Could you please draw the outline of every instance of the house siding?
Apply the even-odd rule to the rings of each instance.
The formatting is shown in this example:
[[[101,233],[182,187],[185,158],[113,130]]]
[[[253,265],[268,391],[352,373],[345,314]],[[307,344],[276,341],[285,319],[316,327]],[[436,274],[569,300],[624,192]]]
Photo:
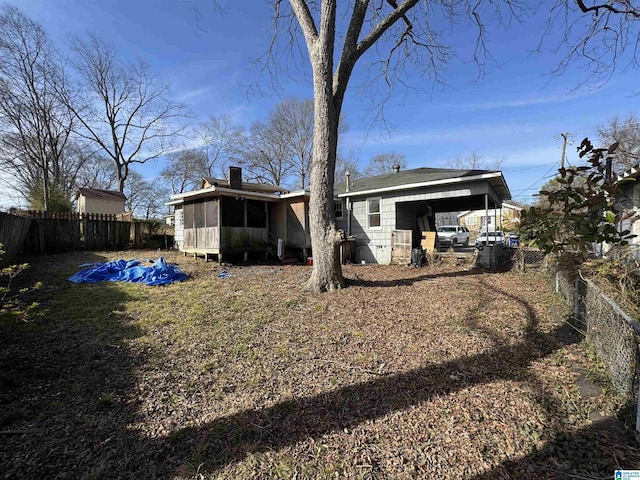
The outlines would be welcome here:
[[[629,230],[633,234],[637,236],[629,239],[630,246],[633,256],[636,260],[640,260],[640,220],[636,220],[633,212],[640,212],[640,182],[636,180],[635,182],[627,182],[623,184],[622,195],[618,203],[619,208],[624,212],[624,216],[630,217],[621,221],[618,226],[619,231]]]
[[[497,201],[497,193],[484,182],[473,183],[418,189],[408,192],[404,191],[388,192],[366,196],[352,197],[351,218],[351,228],[350,235],[355,237],[355,262],[361,262],[387,264],[391,263],[392,252],[391,241],[393,231],[399,229],[409,229],[404,224],[407,219],[402,217],[402,212],[397,218],[396,205],[401,202],[409,202],[443,200],[488,193]],[[381,227],[369,228],[368,223],[367,200],[373,198],[380,198]],[[348,231],[346,216],[337,222],[339,228]],[[397,228],[398,224],[403,228]]]
[[[175,222],[174,231],[174,243],[177,248],[181,249],[183,245],[184,231],[183,224],[184,226],[183,211],[182,207],[176,207],[174,213]]]
[[[97,214],[108,214],[115,215],[123,213],[125,210],[125,203],[124,199],[114,199],[116,200],[85,197],[84,195],[80,195],[78,199],[78,210],[80,213]]]
[[[493,208],[489,208],[490,229],[494,229],[495,227],[493,223],[495,217],[498,227],[507,228],[509,223],[513,224],[519,222],[520,214],[520,210],[504,205],[502,207],[502,214],[498,208],[495,212]],[[460,216],[458,220],[460,224],[466,226],[471,232],[480,232],[482,225],[482,220],[485,216],[486,212],[485,210],[474,210]]]

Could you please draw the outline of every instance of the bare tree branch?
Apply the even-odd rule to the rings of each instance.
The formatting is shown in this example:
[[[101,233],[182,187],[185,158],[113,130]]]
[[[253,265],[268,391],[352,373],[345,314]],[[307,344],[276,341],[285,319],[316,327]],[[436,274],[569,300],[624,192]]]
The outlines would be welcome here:
[[[118,179],[118,188],[122,192],[132,164],[143,163],[169,153],[174,147],[174,140],[183,133],[184,128],[180,123],[188,115],[185,107],[172,99],[168,85],[162,83],[158,77],[150,72],[148,65],[141,60],[125,63],[118,60],[116,51],[112,46],[91,35],[86,39],[74,38],[70,46],[75,54],[72,63],[81,83],[83,103],[78,107],[78,96],[67,95],[70,107],[83,128],[80,135],[98,145],[114,162]]]

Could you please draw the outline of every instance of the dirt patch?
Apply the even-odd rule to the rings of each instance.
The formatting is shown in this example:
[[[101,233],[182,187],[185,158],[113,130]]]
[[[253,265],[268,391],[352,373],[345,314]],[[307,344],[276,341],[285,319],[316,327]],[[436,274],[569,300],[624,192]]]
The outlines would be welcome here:
[[[32,275],[46,282],[41,294],[45,315],[29,324],[4,324],[0,345],[0,470],[5,478],[269,478],[557,478],[563,475],[610,476],[615,468],[639,466],[640,456],[628,434],[593,428],[589,413],[608,405],[603,396],[583,399],[575,385],[575,367],[590,367],[582,348],[561,335],[550,313],[551,306],[563,311],[544,277],[533,274],[489,274],[453,265],[417,269],[393,266],[346,266],[349,288],[331,294],[307,295],[301,289],[311,267],[287,265],[226,266],[227,276],[219,277],[222,266],[174,254],[165,255],[191,275],[190,281],[163,287],[123,284],[72,285],[64,279],[85,261],[154,256],[152,251],[53,256],[33,260]]]

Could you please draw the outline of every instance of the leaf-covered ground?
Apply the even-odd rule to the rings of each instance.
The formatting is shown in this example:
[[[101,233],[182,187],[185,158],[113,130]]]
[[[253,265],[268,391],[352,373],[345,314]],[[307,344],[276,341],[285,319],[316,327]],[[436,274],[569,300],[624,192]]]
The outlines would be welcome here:
[[[640,453],[630,431],[612,425],[594,425],[588,418],[595,411],[606,412],[615,401],[610,392],[583,399],[576,386],[576,370],[595,370],[583,349],[549,312],[564,310],[541,274],[484,273],[461,266],[438,266],[419,269],[395,266],[350,266],[343,268],[350,287],[332,294],[308,295],[301,290],[311,267],[267,265],[226,267],[231,277],[218,278],[221,266],[171,253],[167,257],[193,276],[188,282],[162,287],[117,283],[74,285],[65,280],[82,262],[155,255],[147,251],[31,257],[32,267],[24,282],[38,278],[46,285],[38,292],[43,315],[27,324],[2,322],[0,342],[0,478],[32,479],[195,478],[358,478],[369,479],[438,478],[610,478],[615,468],[640,468]]]

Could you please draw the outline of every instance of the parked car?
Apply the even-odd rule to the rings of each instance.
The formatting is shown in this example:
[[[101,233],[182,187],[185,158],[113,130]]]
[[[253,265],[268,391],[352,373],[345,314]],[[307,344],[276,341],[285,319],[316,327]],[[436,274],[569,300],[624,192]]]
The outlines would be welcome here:
[[[436,229],[437,236],[440,244],[449,244],[454,247],[458,245],[467,246],[469,245],[470,235],[468,228],[464,226],[447,225],[445,226],[441,226]]]
[[[505,238],[503,232],[495,232],[492,231],[488,232],[481,232],[479,236],[475,239],[475,245],[477,248],[489,244],[498,244],[505,245]]]

